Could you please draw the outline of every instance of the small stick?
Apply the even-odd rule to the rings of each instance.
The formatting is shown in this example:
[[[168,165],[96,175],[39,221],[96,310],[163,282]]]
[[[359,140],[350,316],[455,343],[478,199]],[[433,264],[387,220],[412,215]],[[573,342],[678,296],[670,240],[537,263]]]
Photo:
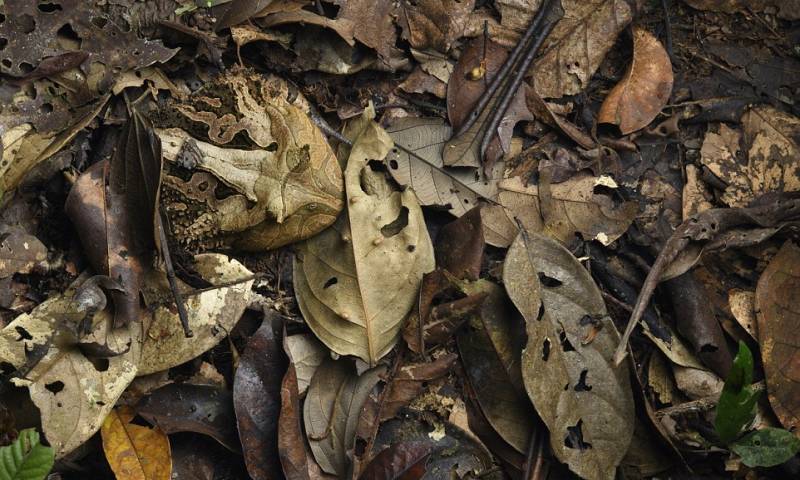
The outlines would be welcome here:
[[[167,278],[177,307],[180,320],[184,331],[185,337],[193,337],[193,333],[189,326],[188,315],[186,311],[183,297],[178,288],[175,272],[173,267],[161,216],[160,208],[156,215],[156,227],[158,231],[162,254],[165,265]]]
[[[554,27],[557,22],[553,21],[548,23],[532,42],[528,51],[513,76],[511,81],[501,98],[497,108],[494,113],[484,133],[480,148],[480,156],[483,158],[490,142],[494,136],[499,125],[508,108],[522,83],[525,74],[532,63],[537,51]],[[542,12],[553,4],[553,3],[552,1],[542,6]]]
[[[510,72],[521,56],[523,51],[528,44],[544,18],[549,3],[542,5],[531,23],[501,68],[495,75],[487,88],[473,110],[469,115],[466,120],[453,135],[454,138],[462,135],[472,127],[480,116],[489,103],[494,94],[501,86]]]

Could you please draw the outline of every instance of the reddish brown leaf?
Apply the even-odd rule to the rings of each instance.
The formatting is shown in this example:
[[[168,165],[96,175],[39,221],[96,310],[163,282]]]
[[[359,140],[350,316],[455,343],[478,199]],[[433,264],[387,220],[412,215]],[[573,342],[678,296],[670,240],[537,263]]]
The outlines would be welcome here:
[[[363,480],[418,480],[427,472],[425,464],[429,455],[438,448],[433,442],[410,441],[396,444],[385,449],[375,456],[359,478]]]
[[[768,396],[774,411],[785,428],[790,429],[800,427],[800,341],[798,341],[797,329],[800,324],[800,315],[797,309],[797,293],[800,289],[800,247],[788,241],[771,261],[759,280],[756,292],[756,308],[758,324],[758,332],[762,358],[766,375]]]
[[[457,278],[464,279],[477,280],[480,274],[483,252],[485,244],[481,220],[480,207],[474,207],[467,213],[443,227],[439,233],[435,247],[436,263],[442,268],[447,270]]]
[[[634,29],[634,52],[632,61],[624,77],[611,91],[601,107],[597,122],[617,125],[624,136],[648,125],[658,114],[666,104],[672,91],[673,79],[672,65],[667,52],[655,36],[640,26]]]
[[[253,480],[266,480],[280,478],[276,473],[281,469],[278,452],[278,420],[281,402],[280,394],[283,373],[286,369],[286,361],[281,344],[268,315],[261,326],[250,339],[242,356],[234,378],[233,397],[234,407],[247,470]]]
[[[424,388],[423,384],[441,377],[450,371],[458,358],[456,354],[451,353],[442,356],[432,362],[403,365],[387,387],[387,391],[380,409],[380,421],[382,422],[395,416],[399,410],[408,405]]]

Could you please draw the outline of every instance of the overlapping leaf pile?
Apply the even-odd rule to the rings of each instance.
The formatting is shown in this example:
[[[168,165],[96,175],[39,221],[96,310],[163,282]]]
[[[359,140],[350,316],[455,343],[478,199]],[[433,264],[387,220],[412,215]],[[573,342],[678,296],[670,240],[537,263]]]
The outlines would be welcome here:
[[[800,132],[796,2],[577,0],[187,0],[143,1],[0,0],[0,421],[0,478],[42,480],[51,469],[57,478],[367,480],[702,478],[796,478],[800,445],[800,342],[795,294],[800,286]]]

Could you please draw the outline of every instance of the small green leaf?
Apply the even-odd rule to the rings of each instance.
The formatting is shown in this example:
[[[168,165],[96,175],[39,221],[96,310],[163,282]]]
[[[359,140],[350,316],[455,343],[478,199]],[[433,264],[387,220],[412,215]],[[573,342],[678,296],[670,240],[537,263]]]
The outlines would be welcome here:
[[[716,410],[715,429],[720,439],[724,444],[728,444],[736,438],[744,427],[752,421],[755,415],[755,405],[760,393],[759,391],[754,391],[751,386],[753,373],[753,356],[747,345],[740,341],[739,349],[728,377],[725,382]]]
[[[27,429],[20,432],[19,437],[10,445],[0,448],[0,480],[42,480],[49,474],[54,462],[54,452],[52,448],[41,445],[38,432],[34,429]]]
[[[742,458],[742,462],[749,467],[769,467],[779,465],[787,461],[800,451],[800,440],[792,433],[786,430],[778,428],[765,428],[746,435],[731,445],[731,449]]]

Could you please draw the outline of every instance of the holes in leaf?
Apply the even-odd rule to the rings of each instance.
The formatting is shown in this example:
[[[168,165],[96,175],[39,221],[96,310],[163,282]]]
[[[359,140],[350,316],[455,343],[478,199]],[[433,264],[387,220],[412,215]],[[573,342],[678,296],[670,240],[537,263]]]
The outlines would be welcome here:
[[[717,351],[718,347],[714,345],[710,344],[705,344],[700,347],[700,352],[703,353],[712,353]]]
[[[56,382],[49,383],[45,385],[45,388],[49,391],[55,395],[62,391],[64,389],[65,385],[63,382],[59,381],[54,381]]]
[[[34,17],[29,14],[23,14],[18,17],[17,21],[22,33],[26,34],[30,33],[34,31],[36,27],[36,23]]]
[[[50,2],[43,2],[38,5],[38,10],[44,13],[52,13],[63,10],[62,6],[56,3]]]
[[[416,246],[414,245],[408,245],[407,247],[407,251],[410,252],[414,252],[416,248]]]
[[[104,17],[95,16],[90,19],[91,23],[96,27],[101,29],[105,27],[108,22],[108,20]]]
[[[390,168],[391,168],[395,170],[399,168],[399,165],[397,161],[395,160],[390,160],[389,162]]]
[[[92,364],[95,370],[99,372],[104,372],[108,370],[110,363],[108,359],[104,358],[95,358],[87,357]]]
[[[48,113],[52,113],[54,109],[53,110],[53,105],[50,103],[43,103],[39,109],[40,113],[46,114]]]
[[[549,357],[551,344],[550,339],[546,338],[543,343],[542,354],[542,359],[543,361],[547,361]]]
[[[325,283],[323,288],[326,289],[338,283],[338,281],[337,277],[330,277]]]
[[[579,392],[584,391],[591,391],[592,386],[587,384],[586,381],[588,373],[587,368],[581,371],[578,383],[575,385],[574,390]]]
[[[70,24],[65,24],[58,30],[56,35],[57,41],[60,47],[67,50],[79,50],[81,45],[82,39],[72,27]]]
[[[277,142],[273,142],[271,143],[265,147],[265,150],[269,152],[273,152],[277,151],[279,146]]]
[[[11,364],[7,362],[0,362],[0,374],[5,375],[9,375],[15,372],[16,368]]]
[[[567,427],[567,434],[564,440],[564,444],[567,448],[578,449],[582,451],[593,448],[591,444],[583,441],[582,426],[582,420],[579,420],[575,426]]]
[[[15,329],[19,335],[19,338],[17,338],[17,341],[28,340],[32,340],[33,338],[31,334],[24,328],[20,326],[16,326]]]
[[[563,351],[566,352],[571,351],[575,351],[575,349],[567,337],[565,331],[561,331],[559,334],[559,340]]]
[[[19,68],[22,73],[27,74],[33,71],[35,67],[31,64],[27,62],[21,62],[19,66]]]
[[[385,225],[381,229],[381,233],[384,237],[388,238],[397,235],[404,228],[408,225],[408,219],[409,211],[408,207],[402,206],[397,218],[391,222]]]
[[[538,272],[538,276],[541,284],[546,287],[553,288],[561,286],[564,283],[553,277],[548,276],[542,272]]]
[[[2,65],[7,68],[11,68],[13,64],[12,64],[11,60],[7,58],[2,60]]]
[[[5,38],[0,38],[0,51],[4,50],[6,47],[8,43],[8,40]]]
[[[545,308],[543,303],[540,303],[539,308],[537,315],[537,321],[541,321],[543,319],[545,312]]]

